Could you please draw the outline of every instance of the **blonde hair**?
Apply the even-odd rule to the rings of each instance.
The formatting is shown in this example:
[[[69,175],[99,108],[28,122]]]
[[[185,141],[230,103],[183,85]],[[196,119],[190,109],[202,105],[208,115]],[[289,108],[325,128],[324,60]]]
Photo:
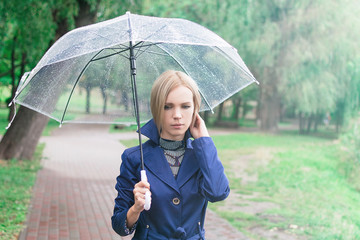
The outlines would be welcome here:
[[[193,95],[194,110],[192,124],[196,117],[196,113],[200,110],[201,99],[197,84],[195,82],[192,78],[183,72],[179,71],[169,70],[160,75],[155,81],[152,87],[150,101],[150,106],[152,115],[158,130],[159,134],[161,133],[162,123],[162,117],[166,100],[170,92],[177,87],[182,86],[186,87],[190,89]]]

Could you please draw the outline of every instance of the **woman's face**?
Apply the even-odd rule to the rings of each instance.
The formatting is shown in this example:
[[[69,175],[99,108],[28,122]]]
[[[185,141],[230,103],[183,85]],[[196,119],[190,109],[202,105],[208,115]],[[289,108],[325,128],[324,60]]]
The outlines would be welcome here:
[[[165,139],[178,141],[183,140],[185,133],[191,124],[194,110],[193,95],[190,89],[184,86],[180,86],[173,89],[169,94],[165,102],[164,111],[162,117],[162,130],[160,136]]]

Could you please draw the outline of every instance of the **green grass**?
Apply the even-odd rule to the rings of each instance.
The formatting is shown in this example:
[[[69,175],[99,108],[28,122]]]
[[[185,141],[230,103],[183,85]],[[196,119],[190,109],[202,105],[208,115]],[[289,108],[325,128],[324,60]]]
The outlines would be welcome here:
[[[276,228],[289,233],[305,236],[309,239],[360,239],[360,201],[359,182],[350,181],[354,172],[359,172],[360,164],[356,164],[344,154],[338,141],[322,136],[302,136],[295,133],[287,132],[279,135],[251,133],[236,134],[229,136],[217,136],[213,137],[230,181],[231,190],[239,195],[237,201],[240,205],[243,200],[242,196],[255,196],[252,201],[254,207],[260,201],[275,203],[277,207],[271,208],[262,213],[253,215],[230,209],[224,211],[223,203],[210,204],[211,208],[253,239],[262,239],[250,230],[258,225],[267,230]],[[256,181],[244,183],[235,173],[240,170],[244,170],[249,174],[257,174]],[[233,164],[242,159],[249,158],[246,164]],[[280,220],[274,221],[263,216],[273,216]]]
[[[120,143],[124,145],[126,148],[135,147],[133,146],[137,146],[139,145],[139,141],[136,137],[136,139],[120,140]],[[142,142],[144,143],[149,139],[143,136],[142,137]]]
[[[358,127],[354,130],[352,134],[346,134],[339,141],[338,134],[332,129],[321,129],[316,133],[309,135],[300,135],[297,130],[285,130],[277,134],[253,133],[240,133],[213,137],[230,183],[233,199],[208,205],[210,208],[229,221],[232,225],[251,239],[267,239],[253,228],[261,229],[265,232],[279,232],[308,239],[345,240],[360,239],[360,176],[360,161],[358,161],[356,147],[359,141]],[[255,208],[259,204],[268,203],[270,207],[254,214],[249,214],[240,209],[245,206]],[[120,141],[127,147],[138,145],[137,139]],[[243,172],[250,176],[257,176],[250,181],[245,181],[245,177],[237,172]]]
[[[40,144],[37,149],[33,161],[23,161],[11,160],[7,161],[1,160],[0,165],[0,239],[8,240],[11,239],[16,239],[23,227],[23,224],[26,219],[27,212],[31,197],[32,192],[32,188],[35,182],[37,172],[40,168],[40,161],[44,145],[45,144]]]

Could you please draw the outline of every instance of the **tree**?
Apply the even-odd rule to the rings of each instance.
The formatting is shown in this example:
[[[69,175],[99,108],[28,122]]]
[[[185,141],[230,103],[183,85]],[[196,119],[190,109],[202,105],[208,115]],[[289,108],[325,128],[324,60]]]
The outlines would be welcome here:
[[[48,118],[41,114],[21,106],[14,121],[11,126],[5,134],[0,143],[0,159],[7,159],[16,158],[21,159],[31,159],[35,150],[42,132],[48,122]],[[49,6],[46,4],[42,5],[41,1],[35,1],[35,3],[39,3],[40,7],[49,7],[47,11],[51,11],[53,23],[56,23],[57,27],[54,37],[54,41],[67,32],[72,23],[72,19],[77,27],[81,24],[89,24],[95,22],[97,1],[93,6],[89,5],[86,1],[81,0],[72,2],[72,8],[79,8],[79,14],[75,11],[73,12],[63,8],[62,2],[57,2]],[[29,26],[36,23],[32,22],[25,22],[22,24],[28,24]],[[30,42],[35,41],[31,37],[26,41]],[[48,19],[41,19],[42,23],[48,21]],[[35,20],[40,21],[40,18]],[[74,13],[78,16],[76,18]],[[17,19],[15,22],[19,23]],[[13,7],[16,9],[16,5]]]
[[[354,27],[359,20],[355,17],[355,13],[359,10],[358,4],[354,1],[347,1],[347,3],[336,1],[314,1],[303,8],[298,10],[296,15],[298,24],[293,26],[293,33],[295,41],[292,41],[288,53],[285,57],[286,67],[284,74],[287,77],[282,89],[285,102],[299,113],[300,121],[299,129],[301,133],[309,133],[311,128],[317,129],[317,123],[323,119],[328,111],[335,113],[335,119],[338,126],[342,124],[345,112],[350,103],[345,104],[345,100],[353,90],[349,87],[354,80],[354,78],[349,70],[349,64],[354,63],[359,54],[358,43],[359,31],[354,31]]]
[[[36,42],[40,46],[36,49],[42,49],[39,47],[49,47],[58,39],[70,29],[93,23],[97,20],[97,15],[99,20],[104,20],[110,17],[118,16],[118,9],[122,12],[126,9],[140,11],[142,5],[140,0],[124,0],[120,1],[110,0],[62,0],[45,2],[36,0],[27,2],[18,0],[4,2],[7,3],[13,3],[10,8],[1,2],[0,7],[2,15],[7,12],[6,23],[0,23],[0,37],[4,39],[6,29],[3,27],[11,23],[10,18],[9,9],[16,9],[13,11],[31,13],[40,17],[37,11],[43,11],[49,13],[51,17],[37,19],[37,22],[27,21],[22,22],[25,28],[30,28],[38,23],[52,23],[54,33],[48,28],[37,28],[33,29],[32,33],[39,37],[32,37],[32,35],[27,35],[21,36],[31,43]],[[48,118],[24,107],[20,107],[16,117],[0,143],[0,158],[5,159],[15,158],[24,159],[31,159],[42,132],[48,121]],[[28,63],[30,69],[34,66],[33,62],[36,62],[40,59],[34,54],[28,54],[26,55],[34,61]],[[32,8],[28,11],[20,10],[21,3]],[[14,18],[12,22],[19,23],[20,19]],[[49,37],[49,39],[43,38],[40,32]],[[40,57],[45,53],[42,50]],[[29,47],[30,50],[34,48]]]
[[[247,24],[243,26],[246,32],[251,32],[251,38],[243,42],[248,56],[249,64],[260,82],[260,92],[259,97],[261,128],[265,130],[276,131],[279,118],[282,108],[293,108],[300,118],[300,132],[309,132],[311,128],[317,128],[317,124],[327,111],[333,112],[337,109],[343,109],[345,105],[338,102],[347,94],[343,94],[348,90],[346,82],[351,81],[349,73],[345,70],[347,65],[359,56],[357,44],[360,32],[353,29],[358,26],[358,19],[356,13],[359,9],[358,2],[350,0],[345,2],[336,0],[328,1],[321,0],[313,1],[280,1],[274,0],[265,2],[261,1],[250,1],[248,7],[248,19]]]
[[[34,64],[34,59],[40,57],[42,52],[46,50],[45,42],[49,42],[54,31],[54,24],[51,22],[41,20],[51,17],[51,12],[47,11],[47,5],[37,1],[23,1],[16,0],[12,1],[7,1],[0,7],[0,11],[4,21],[4,34],[1,34],[3,42],[3,47],[0,53],[2,57],[0,63],[3,65],[2,69],[9,69],[5,75],[10,75],[12,88],[10,101],[15,96],[15,92],[19,80],[25,71],[26,65]],[[13,112],[10,110],[9,119],[11,119]]]
[[[248,0],[203,0],[195,1],[187,0],[179,2],[156,0],[151,2],[152,5],[144,6],[143,10],[145,14],[166,17],[170,17],[185,18],[198,23],[206,27],[220,35],[223,38],[238,49],[241,56],[246,60],[247,58],[243,43],[249,39],[249,33],[243,27],[246,23],[247,18],[246,14],[248,10]],[[231,98],[236,105],[233,111],[238,111],[245,102],[241,101],[243,94],[239,93]],[[222,119],[223,110],[223,104],[220,104],[216,109],[218,122]],[[255,98],[256,94],[256,90],[251,92]],[[239,115],[234,112],[234,116]],[[204,116],[208,117],[208,113]]]

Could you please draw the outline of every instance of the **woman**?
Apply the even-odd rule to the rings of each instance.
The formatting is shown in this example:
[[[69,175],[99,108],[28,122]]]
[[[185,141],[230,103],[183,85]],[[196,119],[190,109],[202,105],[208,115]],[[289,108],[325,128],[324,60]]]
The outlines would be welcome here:
[[[144,161],[148,182],[139,180],[141,167],[140,161],[139,146],[125,150],[122,156],[122,162],[116,186],[118,195],[115,201],[114,213],[112,217],[112,225],[114,230],[123,237],[135,231],[133,239],[204,239],[205,232],[203,228],[207,203],[223,200],[228,196],[230,190],[228,180],[224,173],[224,169],[218,157],[215,146],[209,135],[204,122],[198,114],[201,99],[196,83],[183,72],[169,70],[160,75],[153,85],[150,103],[153,118],[141,128],[141,133],[150,139],[143,146]],[[151,207],[149,211],[144,211],[145,197],[146,190],[151,192]]]

